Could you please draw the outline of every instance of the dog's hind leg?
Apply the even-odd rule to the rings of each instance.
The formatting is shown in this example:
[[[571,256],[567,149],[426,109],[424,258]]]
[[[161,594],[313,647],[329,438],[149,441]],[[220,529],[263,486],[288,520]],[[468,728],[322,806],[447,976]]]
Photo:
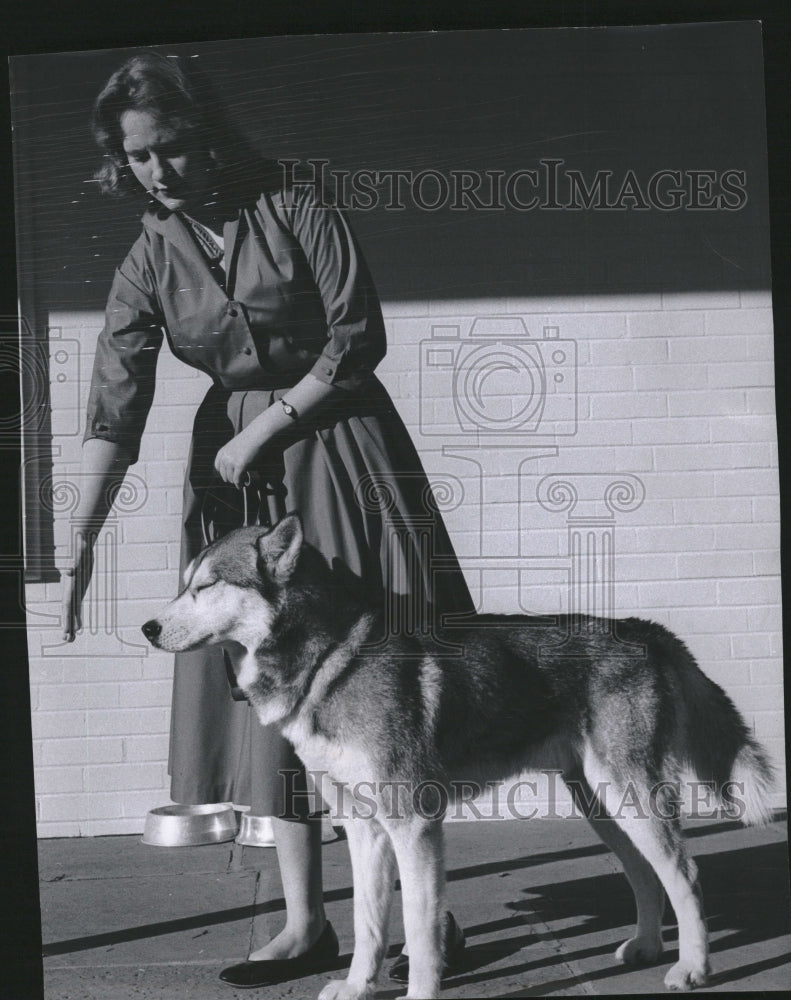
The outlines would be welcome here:
[[[345,825],[352,865],[354,925],[355,940],[353,956],[347,980],[330,982],[320,993],[319,1000],[361,1000],[373,995],[375,984],[388,944],[388,929],[395,874],[395,859],[390,840],[377,819],[347,819]]]
[[[392,825],[391,834],[397,858],[402,892],[405,936],[409,957],[409,978],[407,998],[411,1000],[424,1000],[438,996],[443,962],[442,947],[442,935],[445,907],[445,880],[442,820],[423,820],[416,818]]]
[[[615,953],[616,959],[629,965],[650,964],[657,960],[663,949],[661,932],[665,895],[662,885],[653,869],[627,835],[606,812],[603,803],[582,773],[566,774],[565,779],[577,808],[587,819],[595,832],[620,861],[634,894],[637,913],[637,923],[634,936],[622,943]]]
[[[651,784],[646,775],[642,775],[637,789],[634,783],[621,780],[589,749],[583,762],[586,779],[595,788],[608,813],[649,863],[659,878],[670,900],[678,923],[679,960],[665,976],[665,984],[669,989],[686,990],[705,984],[709,971],[707,934],[696,864],[686,854],[678,818],[673,814],[661,815],[651,794]]]

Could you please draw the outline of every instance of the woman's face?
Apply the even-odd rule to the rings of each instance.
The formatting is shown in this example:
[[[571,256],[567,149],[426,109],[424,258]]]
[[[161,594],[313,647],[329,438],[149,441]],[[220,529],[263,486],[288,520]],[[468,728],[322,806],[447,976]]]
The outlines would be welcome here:
[[[179,130],[149,111],[127,110],[121,114],[119,121],[123,137],[123,148],[132,171],[144,189],[171,211],[186,210],[197,206],[209,191],[211,183],[212,161],[208,151],[195,148],[189,132]]]

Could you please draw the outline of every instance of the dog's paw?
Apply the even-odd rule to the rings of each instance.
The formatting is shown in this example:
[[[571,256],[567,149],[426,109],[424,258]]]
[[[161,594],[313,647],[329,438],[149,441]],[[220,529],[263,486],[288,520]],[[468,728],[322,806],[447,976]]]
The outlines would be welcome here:
[[[319,994],[318,1000],[369,1000],[373,995],[373,991],[366,988],[361,989],[347,980],[333,980],[326,985]]]
[[[419,983],[410,987],[403,1000],[435,1000],[440,994],[440,983],[439,980],[433,983],[429,982]]]
[[[622,943],[615,952],[615,959],[630,966],[648,965],[654,963],[662,953],[663,947],[661,939],[635,936]]]
[[[699,965],[678,961],[668,972],[664,980],[665,985],[668,989],[678,991],[687,991],[706,984],[709,969],[706,964]]]

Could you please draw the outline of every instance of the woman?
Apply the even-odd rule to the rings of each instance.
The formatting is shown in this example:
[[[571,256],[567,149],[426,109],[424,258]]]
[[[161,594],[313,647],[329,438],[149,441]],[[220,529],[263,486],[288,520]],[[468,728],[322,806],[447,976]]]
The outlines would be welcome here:
[[[144,191],[148,197],[142,232],[115,276],[96,353],[83,452],[87,483],[80,507],[81,543],[64,595],[64,635],[70,641],[80,626],[80,606],[91,575],[95,537],[107,514],[115,486],[135,460],[154,391],[157,354],[165,335],[175,357],[209,374],[214,381],[196,415],[184,489],[182,570],[206,543],[240,523],[271,523],[289,510],[299,510],[307,538],[331,564],[339,562],[370,591],[400,595],[423,629],[438,612],[468,612],[473,607],[442,522],[427,497],[427,482],[407,432],[373,371],[386,349],[382,315],[366,264],[344,215],[325,206],[313,186],[287,187],[278,169],[259,159],[221,117],[210,89],[188,62],[147,52],[128,61],[112,76],[94,104],[93,131],[106,161],[97,176],[104,191],[121,194]],[[216,648],[176,656],[171,731],[170,769],[174,802],[250,802],[252,814],[290,817],[273,821],[287,912],[285,929],[244,963],[221,974],[234,985],[266,984],[312,970],[336,956],[339,946],[322,908],[320,823],[311,815],[306,794],[287,797],[283,774],[298,772],[297,791],[305,792],[304,773],[289,744],[271,727],[260,727],[248,704],[234,699],[232,652]],[[427,563],[431,552],[452,562],[437,588]],[[430,527],[431,550],[425,548],[426,523]],[[460,950],[460,932],[448,924]]]

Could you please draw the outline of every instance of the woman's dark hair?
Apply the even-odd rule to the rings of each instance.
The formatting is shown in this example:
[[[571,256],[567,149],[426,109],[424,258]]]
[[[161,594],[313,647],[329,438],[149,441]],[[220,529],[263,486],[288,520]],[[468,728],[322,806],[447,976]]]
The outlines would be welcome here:
[[[104,155],[104,162],[94,175],[103,193],[122,196],[139,190],[139,184],[131,172],[123,146],[123,137],[120,121],[121,116],[126,110],[148,111],[181,130],[192,133],[197,143],[211,153],[218,166],[223,167],[249,159],[255,155],[247,141],[230,124],[207,76],[195,66],[195,60],[144,52],[129,59],[110,78],[96,99],[91,122],[93,135]]]

